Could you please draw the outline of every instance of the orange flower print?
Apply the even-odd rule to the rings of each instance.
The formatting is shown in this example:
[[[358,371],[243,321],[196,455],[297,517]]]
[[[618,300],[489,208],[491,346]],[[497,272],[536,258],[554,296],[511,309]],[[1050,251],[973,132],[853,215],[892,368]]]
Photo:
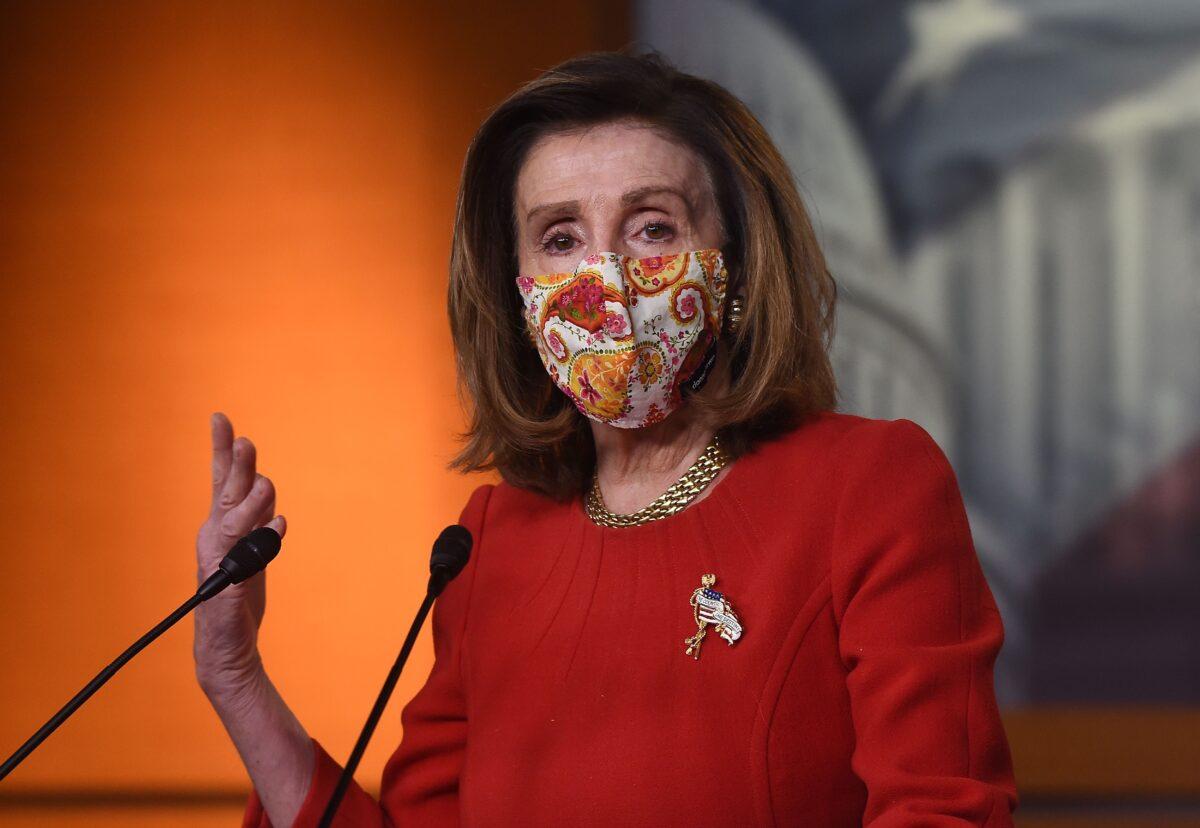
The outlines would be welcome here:
[[[637,369],[637,376],[644,389],[648,389],[650,385],[662,379],[663,375],[663,361],[660,353],[654,347],[640,349],[638,356]]]
[[[649,407],[645,418],[642,425],[647,426],[660,422],[665,419],[667,413],[656,405],[652,403]]]

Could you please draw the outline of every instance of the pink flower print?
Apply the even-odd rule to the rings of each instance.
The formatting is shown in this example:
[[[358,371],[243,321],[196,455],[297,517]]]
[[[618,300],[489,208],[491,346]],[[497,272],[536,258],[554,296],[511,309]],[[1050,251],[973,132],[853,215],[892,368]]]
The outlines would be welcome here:
[[[560,386],[577,409],[582,413],[586,414],[587,412],[586,407],[583,402],[569,385]]]
[[[689,293],[680,298],[679,309],[681,316],[685,319],[689,319],[694,316],[697,310],[695,296]]]
[[[582,369],[579,382],[580,388],[580,396],[593,404],[599,403],[601,396],[599,392],[592,384],[590,378],[586,369]]]
[[[608,312],[605,318],[604,329],[610,334],[614,336],[620,336],[626,333],[628,329],[625,318],[620,314],[612,312]]]
[[[585,265],[594,265],[599,264],[603,261],[603,257],[597,254],[592,254],[587,256],[585,260]]]
[[[591,281],[581,286],[581,296],[584,307],[589,313],[597,312],[602,306],[603,300],[603,288],[597,281]]]
[[[560,360],[565,358],[566,354],[566,348],[558,333],[554,331],[550,331],[546,337],[547,344],[552,353]]]
[[[534,278],[531,276],[520,276],[517,281],[519,289],[522,293],[527,294],[531,291],[534,285]]]

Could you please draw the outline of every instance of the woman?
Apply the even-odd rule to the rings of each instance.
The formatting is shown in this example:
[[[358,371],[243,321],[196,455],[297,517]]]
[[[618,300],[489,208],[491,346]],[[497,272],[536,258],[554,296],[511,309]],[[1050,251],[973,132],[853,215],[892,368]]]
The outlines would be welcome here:
[[[451,264],[449,314],[472,423],[457,469],[498,468],[505,482],[478,486],[459,517],[476,540],[470,563],[434,606],[435,663],[425,685],[403,710],[404,738],[386,766],[379,802],[352,786],[338,814],[341,825],[624,825],[1010,825],[1017,792],[992,686],[992,666],[1003,639],[1001,620],[978,563],[954,473],[936,443],[917,424],[838,414],[828,354],[836,292],[785,162],[746,107],[718,85],[678,72],[657,57],[600,52],[567,61],[516,92],[484,122],[469,149],[460,190]],[[197,617],[197,676],[240,751],[255,786],[245,825],[315,825],[341,770],[291,713],[266,677],[254,643],[264,598],[261,577],[206,604]],[[214,416],[214,507],[198,538],[201,573],[208,572],[234,538],[265,522],[283,533],[270,481],[255,473],[254,446]]]

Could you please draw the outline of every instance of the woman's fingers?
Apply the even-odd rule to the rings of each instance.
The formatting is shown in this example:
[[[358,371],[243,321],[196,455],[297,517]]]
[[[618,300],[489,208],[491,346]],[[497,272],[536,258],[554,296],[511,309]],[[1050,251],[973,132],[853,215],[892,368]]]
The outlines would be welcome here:
[[[285,516],[279,515],[274,517],[264,525],[271,528],[279,534],[281,538],[285,536],[287,531],[287,522]]]
[[[248,438],[241,436],[234,440],[232,446],[232,463],[215,506],[216,513],[224,513],[238,506],[247,496],[256,480],[256,450],[253,444]]]
[[[232,463],[232,447],[234,436],[232,424],[222,412],[215,412],[210,419],[210,425],[212,449],[212,498],[214,510]]]
[[[261,517],[274,514],[275,490],[271,480],[261,475],[256,475],[253,484],[243,498],[221,518],[220,531],[223,541],[227,544],[235,541],[262,524]]]
[[[273,498],[267,502],[262,510],[256,518],[252,528],[257,528],[268,525],[275,516],[275,499]]]

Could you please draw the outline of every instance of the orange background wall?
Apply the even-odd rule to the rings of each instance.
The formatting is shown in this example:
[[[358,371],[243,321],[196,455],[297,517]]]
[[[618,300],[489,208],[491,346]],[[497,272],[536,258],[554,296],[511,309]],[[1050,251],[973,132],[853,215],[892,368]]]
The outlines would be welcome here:
[[[284,550],[271,569],[262,647],[271,676],[307,726],[338,758],[346,756],[420,598],[431,540],[457,513],[478,481],[444,471],[460,425],[445,311],[446,265],[457,176],[468,139],[490,106],[538,71],[576,52],[623,43],[625,18],[621,4],[532,2],[509,6],[445,1],[413,3],[276,3],[194,2],[6,4],[0,20],[0,197],[0,388],[0,551],[0,754],[7,755],[86,680],[194,589],[193,536],[208,507],[208,412],[222,410],[258,445],[261,469],[275,480],[290,528]],[[135,660],[2,785],[0,824],[27,824],[39,803],[68,804],[59,811],[36,810],[41,824],[230,824],[248,784],[235,752],[192,678],[190,623],[183,623]],[[398,710],[425,678],[431,658],[427,629],[359,775],[370,786],[400,736]]]

